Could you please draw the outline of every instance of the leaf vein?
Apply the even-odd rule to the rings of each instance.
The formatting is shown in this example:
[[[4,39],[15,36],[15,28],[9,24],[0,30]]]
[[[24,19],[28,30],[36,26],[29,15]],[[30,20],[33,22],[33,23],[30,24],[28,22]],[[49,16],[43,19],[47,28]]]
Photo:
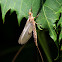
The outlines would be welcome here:
[[[49,27],[51,31],[54,36],[55,38],[55,36],[52,30],[51,29],[50,25],[47,18],[46,14],[44,10],[44,6],[43,5],[43,9],[44,15],[45,17]]]
[[[53,11],[55,10],[46,5],[43,6],[45,6],[51,10],[55,13],[57,11]]]
[[[23,11],[21,10],[22,8],[21,9],[23,0],[21,0],[20,11],[21,12]],[[20,12],[20,14],[21,14],[21,13]]]
[[[61,5],[59,1],[57,0],[55,1],[60,5]]]
[[[6,5],[4,5],[4,10],[6,6]],[[7,0],[6,0],[5,4],[7,3]]]

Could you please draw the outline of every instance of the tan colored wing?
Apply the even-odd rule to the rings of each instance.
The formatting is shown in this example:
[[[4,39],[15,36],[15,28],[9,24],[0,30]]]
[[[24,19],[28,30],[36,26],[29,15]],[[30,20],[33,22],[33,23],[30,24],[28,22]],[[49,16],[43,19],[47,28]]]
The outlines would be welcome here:
[[[30,39],[32,35],[32,29],[33,31],[32,26],[32,25],[30,21],[28,20],[30,19],[28,19],[24,28],[19,38],[18,43],[20,44],[24,44]]]

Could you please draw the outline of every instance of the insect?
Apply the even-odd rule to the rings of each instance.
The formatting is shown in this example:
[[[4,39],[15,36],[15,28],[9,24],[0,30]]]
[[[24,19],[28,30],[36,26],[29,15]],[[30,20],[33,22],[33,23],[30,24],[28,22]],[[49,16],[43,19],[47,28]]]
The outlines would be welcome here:
[[[32,35],[32,31],[33,31],[33,35],[35,44],[36,45],[41,57],[42,61],[43,62],[44,62],[43,59],[42,55],[41,54],[40,50],[37,43],[37,35],[36,28],[36,24],[35,26],[36,22],[34,20],[35,17],[33,17],[33,13],[31,12],[32,8],[31,10],[30,8],[29,13],[28,19],[24,28],[19,38],[18,43],[20,44],[24,44],[30,39]]]
[[[30,39],[32,35],[32,31],[33,31],[33,35],[35,44],[37,47],[41,57],[42,61],[43,62],[43,59],[39,48],[37,42],[37,35],[36,28],[36,24],[35,26],[36,22],[34,20],[35,17],[33,17],[33,13],[30,11],[31,10],[33,9],[30,9],[29,11],[29,16],[25,26],[22,32],[22,33],[19,38],[18,43],[20,44],[24,44]]]
[[[33,17],[33,13],[30,11],[31,9],[29,11],[29,16],[25,26],[22,32],[22,33],[19,38],[18,43],[20,44],[24,44],[30,39],[32,35],[32,30],[33,32],[33,34],[36,47],[37,45],[37,39],[36,41],[37,37],[37,34],[35,24],[34,18],[36,17]]]

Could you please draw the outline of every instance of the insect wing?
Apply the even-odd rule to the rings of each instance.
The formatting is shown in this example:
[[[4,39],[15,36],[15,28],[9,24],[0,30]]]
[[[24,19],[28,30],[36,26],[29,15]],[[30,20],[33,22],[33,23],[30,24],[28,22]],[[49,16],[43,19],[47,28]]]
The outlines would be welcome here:
[[[20,44],[24,44],[30,39],[32,35],[32,29],[33,31],[32,26],[32,25],[30,21],[28,20],[30,19],[28,19],[24,28],[21,35],[20,36],[18,42]]]

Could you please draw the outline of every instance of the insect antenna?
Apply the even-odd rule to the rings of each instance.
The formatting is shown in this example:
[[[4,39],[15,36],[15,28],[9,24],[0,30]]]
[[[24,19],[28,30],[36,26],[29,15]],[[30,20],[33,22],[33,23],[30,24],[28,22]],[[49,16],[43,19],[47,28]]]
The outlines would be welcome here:
[[[42,62],[44,62],[43,59],[42,54],[37,44],[37,48],[39,53],[42,60]]]

